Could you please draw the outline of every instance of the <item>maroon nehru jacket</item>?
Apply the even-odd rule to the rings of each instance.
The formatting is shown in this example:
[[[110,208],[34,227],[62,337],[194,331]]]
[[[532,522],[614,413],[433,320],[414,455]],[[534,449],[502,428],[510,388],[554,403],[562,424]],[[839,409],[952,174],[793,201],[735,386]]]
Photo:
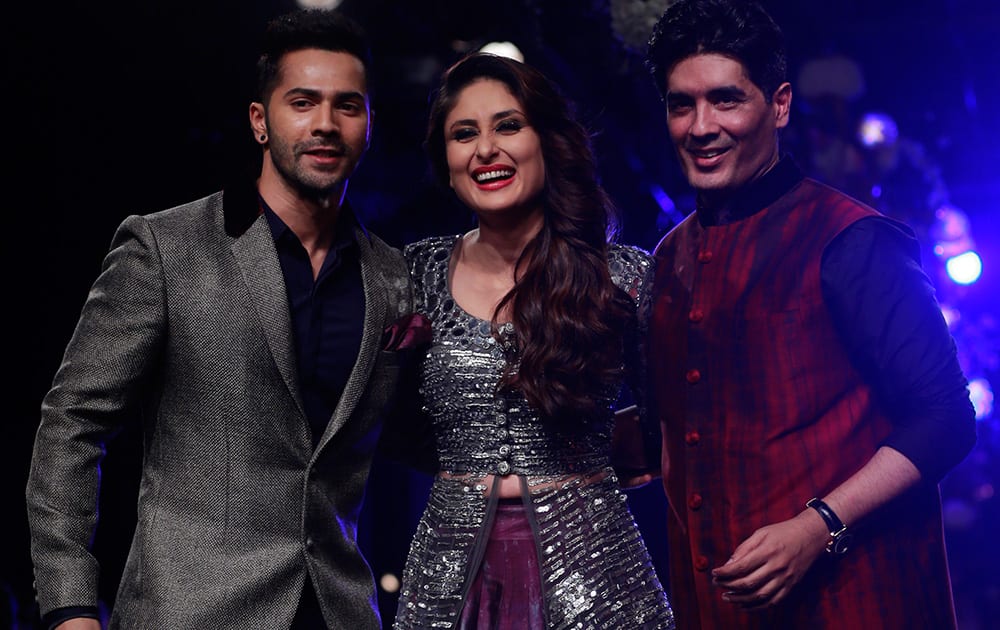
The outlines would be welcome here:
[[[823,554],[782,604],[763,612],[746,612],[721,600],[721,592],[711,584],[710,569],[724,564],[735,548],[760,527],[789,519],[803,510],[806,500],[829,492],[863,466],[893,431],[893,422],[845,352],[823,298],[820,268],[825,247],[849,225],[878,213],[839,192],[798,175],[760,211],[730,224],[704,227],[693,212],[658,245],[649,359],[653,412],[660,417],[664,437],[663,475],[672,515],[668,524],[670,563],[669,589],[679,628],[951,628],[954,622],[936,480],[923,484],[856,526],[854,548],[845,555]]]

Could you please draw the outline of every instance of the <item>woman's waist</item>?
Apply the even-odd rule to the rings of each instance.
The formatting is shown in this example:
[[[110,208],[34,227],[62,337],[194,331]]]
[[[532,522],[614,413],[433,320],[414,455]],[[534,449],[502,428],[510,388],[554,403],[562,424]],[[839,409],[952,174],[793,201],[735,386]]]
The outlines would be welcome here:
[[[497,448],[473,450],[440,449],[438,455],[439,466],[440,470],[461,474],[483,474],[534,476],[574,474],[585,473],[609,467],[611,462],[610,453],[605,449],[571,451],[567,449],[531,449],[502,446]]]
[[[583,471],[563,471],[559,473],[519,474],[496,475],[488,472],[441,470],[437,474],[436,479],[445,485],[457,484],[462,494],[488,498],[494,495],[500,499],[514,500],[525,496],[573,487],[587,486],[610,480],[617,484],[617,478],[611,466],[605,466]]]

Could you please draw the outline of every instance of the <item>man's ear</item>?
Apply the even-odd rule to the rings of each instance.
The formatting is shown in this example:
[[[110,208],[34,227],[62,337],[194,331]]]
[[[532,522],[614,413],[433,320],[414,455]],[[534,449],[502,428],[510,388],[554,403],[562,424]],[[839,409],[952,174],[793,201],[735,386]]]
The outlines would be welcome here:
[[[258,102],[251,102],[249,109],[249,122],[255,139],[258,143],[263,144],[268,140],[267,133],[266,111],[264,105]]]
[[[774,109],[776,128],[784,128],[788,124],[790,117],[790,108],[792,100],[792,89],[790,83],[786,82],[778,87],[774,93],[772,99],[772,104]]]

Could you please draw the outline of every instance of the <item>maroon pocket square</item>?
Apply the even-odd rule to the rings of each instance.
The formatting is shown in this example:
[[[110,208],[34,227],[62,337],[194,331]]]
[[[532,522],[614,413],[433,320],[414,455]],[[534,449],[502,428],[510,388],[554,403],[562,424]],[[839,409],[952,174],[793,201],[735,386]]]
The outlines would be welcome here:
[[[432,336],[430,320],[421,313],[413,313],[400,317],[384,330],[381,339],[381,346],[383,351],[397,351],[418,348],[430,343]]]

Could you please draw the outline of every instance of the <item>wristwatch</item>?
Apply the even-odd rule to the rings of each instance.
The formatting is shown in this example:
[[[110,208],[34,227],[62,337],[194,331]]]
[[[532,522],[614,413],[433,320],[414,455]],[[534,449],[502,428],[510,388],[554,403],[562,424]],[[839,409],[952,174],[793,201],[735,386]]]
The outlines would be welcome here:
[[[846,553],[850,547],[854,536],[849,532],[847,527],[826,503],[817,498],[813,498],[806,502],[806,506],[815,509],[823,519],[828,528],[831,538],[826,547],[827,552],[840,555]]]

